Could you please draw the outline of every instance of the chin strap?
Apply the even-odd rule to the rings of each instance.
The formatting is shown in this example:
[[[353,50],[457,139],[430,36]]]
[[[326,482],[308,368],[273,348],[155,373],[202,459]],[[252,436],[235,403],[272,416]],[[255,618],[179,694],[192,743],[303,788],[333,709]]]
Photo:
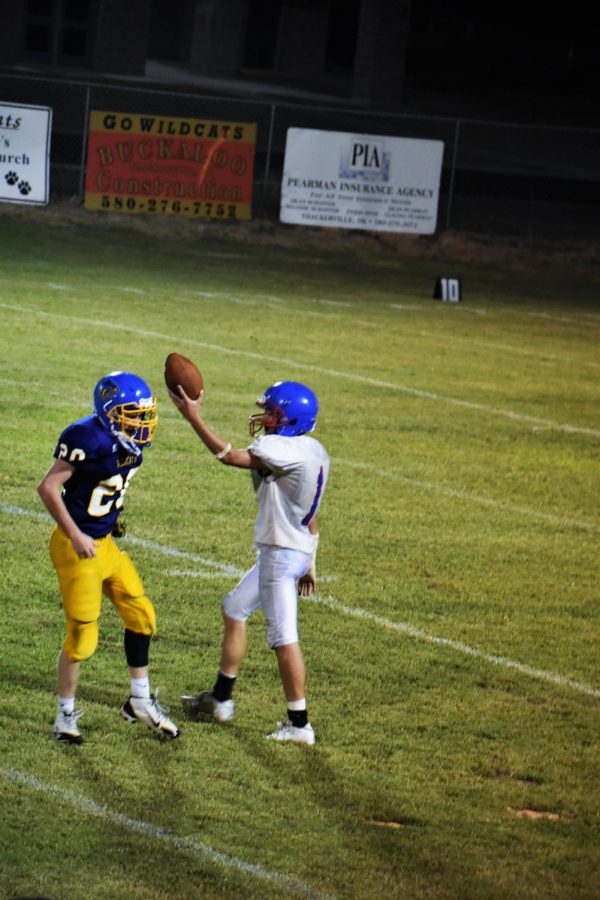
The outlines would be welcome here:
[[[140,447],[135,444],[127,439],[121,432],[114,430],[112,432],[123,449],[124,449],[129,453],[139,457],[142,451]]]
[[[142,451],[140,447],[129,441],[127,437],[120,432],[118,430],[113,424],[107,424],[96,412],[95,414],[102,427],[108,430],[113,437],[120,445],[124,449],[129,453],[139,457]]]

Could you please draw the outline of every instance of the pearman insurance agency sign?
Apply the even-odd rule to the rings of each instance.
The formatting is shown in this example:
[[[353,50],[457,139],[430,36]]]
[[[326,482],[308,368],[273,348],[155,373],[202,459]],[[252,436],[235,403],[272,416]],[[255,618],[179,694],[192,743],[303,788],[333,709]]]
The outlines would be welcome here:
[[[46,107],[17,105],[0,101],[0,202],[46,205],[49,200],[49,171],[52,110]]]
[[[444,142],[436,141],[290,128],[287,137],[282,185],[280,218],[282,222],[314,226],[432,234],[436,227]]]

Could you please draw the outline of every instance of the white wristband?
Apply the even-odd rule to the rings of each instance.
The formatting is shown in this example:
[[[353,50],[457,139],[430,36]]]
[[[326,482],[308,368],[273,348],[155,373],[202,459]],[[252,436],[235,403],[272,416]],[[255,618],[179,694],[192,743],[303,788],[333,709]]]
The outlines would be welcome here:
[[[228,442],[223,449],[219,452],[214,454],[216,459],[221,460],[231,451],[232,447],[231,443]]]

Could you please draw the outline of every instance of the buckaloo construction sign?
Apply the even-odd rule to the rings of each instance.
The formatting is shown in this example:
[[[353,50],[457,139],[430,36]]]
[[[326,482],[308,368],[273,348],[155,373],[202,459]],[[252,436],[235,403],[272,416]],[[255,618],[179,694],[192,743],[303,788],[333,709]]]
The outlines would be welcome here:
[[[88,209],[134,213],[154,213],[209,218],[250,219],[257,124],[110,112],[91,111],[89,124],[86,178],[85,205]]]

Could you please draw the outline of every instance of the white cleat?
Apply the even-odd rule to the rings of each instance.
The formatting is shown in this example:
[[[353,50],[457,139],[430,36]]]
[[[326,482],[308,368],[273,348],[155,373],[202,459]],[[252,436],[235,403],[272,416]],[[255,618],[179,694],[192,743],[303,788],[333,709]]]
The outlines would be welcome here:
[[[197,721],[201,719],[210,718],[220,723],[224,723],[230,721],[234,715],[234,701],[231,699],[223,701],[218,701],[211,692],[207,691],[194,696],[189,695],[185,695],[181,697],[182,706],[187,716]]]
[[[55,721],[54,730],[54,737],[61,742],[76,744],[81,744],[83,740],[76,721],[83,715],[83,710],[74,710],[70,713],[59,710]]]
[[[286,723],[279,722],[278,727],[276,731],[267,736],[267,740],[284,741],[288,741],[310,745],[315,744],[315,737],[314,730],[311,724],[307,723],[304,727],[296,727],[289,721]]]
[[[161,705],[154,694],[149,699],[130,696],[119,711],[125,720],[133,723],[138,721],[143,723],[155,733],[161,736],[171,739],[177,738],[180,733],[179,729],[168,717],[169,708]]]

